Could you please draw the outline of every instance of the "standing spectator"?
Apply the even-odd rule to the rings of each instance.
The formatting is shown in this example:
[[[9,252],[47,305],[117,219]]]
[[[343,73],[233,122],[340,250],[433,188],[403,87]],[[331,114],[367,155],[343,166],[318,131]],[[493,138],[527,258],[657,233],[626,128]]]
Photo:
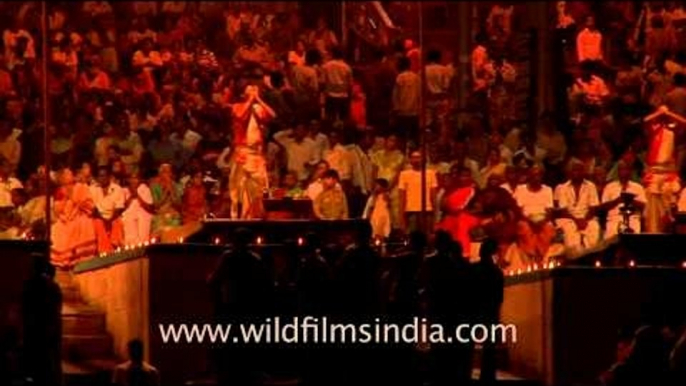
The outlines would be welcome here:
[[[334,170],[327,170],[324,175],[322,180],[323,186],[323,190],[316,198],[313,204],[315,216],[320,219],[325,220],[339,220],[348,218],[348,205],[346,197],[343,191],[340,187],[338,173]]]
[[[686,74],[682,73],[676,73],[673,78],[674,87],[671,91],[666,94],[665,99],[665,104],[669,110],[673,112],[682,116],[686,116]]]
[[[602,193],[602,205],[607,211],[604,239],[606,240],[610,239],[617,234],[620,227],[624,220],[621,210],[624,203],[623,193],[633,194],[632,203],[634,206],[634,213],[629,215],[629,227],[636,233],[641,233],[641,214],[645,206],[646,200],[645,190],[641,184],[630,180],[632,170],[630,165],[624,161],[619,161],[617,168],[617,179],[608,183],[605,187]]]
[[[320,17],[317,21],[317,28],[309,34],[308,43],[320,52],[323,58],[328,58],[329,53],[333,54],[334,48],[338,46],[338,42],[336,36],[333,31],[329,29],[325,19]]]
[[[191,172],[191,178],[184,191],[183,197],[182,220],[184,224],[195,223],[199,223],[204,217],[207,211],[206,198],[206,190],[203,179],[203,174],[201,170],[195,170]]]
[[[400,209],[401,219],[404,230],[410,232],[419,229],[419,225],[423,218],[424,223],[428,225],[430,230],[433,225],[433,206],[438,185],[435,170],[426,168],[426,190],[424,194],[422,192],[422,154],[418,151],[413,151],[410,156],[410,162],[411,168],[400,172],[398,180],[398,187],[400,194]],[[425,205],[422,205],[422,196],[425,196]]]
[[[530,169],[526,184],[519,185],[516,189],[513,195],[518,204],[522,210],[524,218],[520,223],[518,231],[519,235],[519,247],[527,256],[535,261],[542,262],[548,253],[549,248],[556,233],[552,220],[550,211],[554,208],[553,192],[550,187],[542,183],[543,170],[540,166],[535,166]]]
[[[579,33],[576,40],[577,44],[577,58],[578,64],[588,60],[589,61],[599,63],[603,62],[603,37],[600,31],[596,28],[595,17],[591,16],[586,16],[585,26]]]
[[[500,321],[500,309],[503,302],[504,294],[504,276],[502,271],[495,263],[498,251],[498,242],[494,239],[488,238],[481,243],[479,254],[480,260],[474,267],[474,283],[477,283],[477,295],[476,318],[475,322],[485,325],[497,325]],[[481,383],[485,385],[496,383],[496,350],[495,343],[491,338],[483,342],[480,377]]]
[[[33,255],[33,270],[30,277],[24,284],[22,296],[22,308],[24,356],[27,374],[37,385],[58,385],[62,383],[61,359],[62,317],[62,296],[60,288],[54,281],[55,269],[44,255]]]
[[[600,234],[600,226],[595,214],[599,202],[597,188],[592,182],[584,178],[585,172],[585,165],[579,162],[572,162],[570,166],[570,179],[566,182],[557,186],[555,190],[555,198],[562,213],[556,221],[557,225],[563,231],[565,246],[573,253],[579,253],[587,249],[592,248],[598,243]]]
[[[152,195],[149,187],[141,181],[139,172],[133,172],[129,175],[128,186],[123,192],[124,198],[124,210],[122,214],[122,219],[124,231],[124,240],[126,245],[132,245],[148,241],[150,238],[152,215],[154,210]]]
[[[447,129],[444,124],[445,117],[447,113],[449,105],[449,101],[448,94],[452,79],[451,72],[447,66],[441,64],[442,56],[440,50],[430,50],[427,55],[427,63],[425,67],[427,100],[426,103],[426,125],[429,126],[435,124],[439,130],[443,131]]]
[[[311,138],[307,137],[307,131],[304,125],[300,124],[293,130],[286,130],[279,132],[274,135],[274,140],[285,149],[287,160],[287,169],[296,172],[299,181],[307,181],[310,167],[318,163],[320,159],[314,142]]]
[[[112,181],[112,177],[110,169],[106,167],[99,167],[97,177],[96,184],[91,186],[90,189],[94,204],[93,221],[99,253],[103,253],[112,252],[115,248],[123,245],[124,239],[124,231],[121,216],[125,208],[125,201],[124,194],[120,186]]]
[[[172,166],[169,164],[162,164],[159,168],[159,174],[151,185],[151,190],[155,212],[152,222],[152,232],[156,235],[160,235],[164,232],[181,226],[182,187],[174,180]]]
[[[58,267],[69,268],[79,259],[94,256],[97,250],[93,221],[91,217],[94,205],[89,186],[81,182],[76,182],[71,170],[65,168],[58,175],[58,187],[54,194],[54,221],[51,228],[52,239],[51,252],[51,262]]]
[[[410,69],[410,60],[404,57],[399,59],[398,64],[398,74],[393,91],[392,100],[392,110],[394,115],[395,125],[395,133],[403,138],[413,141],[418,141],[419,137],[419,120],[420,106],[421,86],[419,76]]]
[[[326,118],[332,121],[339,120],[345,120],[349,117],[350,109],[350,99],[353,85],[352,70],[350,66],[344,61],[342,50],[338,47],[332,48],[332,59],[322,66],[322,85],[325,98],[325,112]]]
[[[390,236],[391,228],[391,210],[388,181],[384,179],[377,179],[374,184],[374,190],[368,200],[362,216],[365,219],[369,220],[372,227],[374,239],[383,240]]]

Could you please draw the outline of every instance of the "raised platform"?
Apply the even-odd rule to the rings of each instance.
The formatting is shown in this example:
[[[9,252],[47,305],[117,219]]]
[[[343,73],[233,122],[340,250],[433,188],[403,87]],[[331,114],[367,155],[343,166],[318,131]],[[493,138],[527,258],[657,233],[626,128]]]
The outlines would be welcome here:
[[[232,235],[237,229],[244,228],[250,229],[256,237],[260,237],[264,243],[280,243],[287,239],[295,240],[299,237],[304,237],[307,233],[314,232],[325,242],[345,243],[354,239],[361,225],[367,222],[359,219],[341,220],[309,220],[303,219],[281,220],[242,220],[220,219],[209,219],[204,221],[200,230],[188,238],[187,242],[212,244],[218,241],[222,244],[230,243]]]
[[[540,271],[507,278],[501,318],[504,323],[511,323],[517,326],[518,336],[517,342],[508,346],[509,371],[521,377],[540,380],[544,385],[559,386],[578,384],[595,384],[600,373],[614,363],[618,331],[623,328],[634,328],[649,322],[676,322],[686,320],[686,306],[683,301],[683,295],[686,291],[686,269],[637,265],[633,268],[564,267]]]

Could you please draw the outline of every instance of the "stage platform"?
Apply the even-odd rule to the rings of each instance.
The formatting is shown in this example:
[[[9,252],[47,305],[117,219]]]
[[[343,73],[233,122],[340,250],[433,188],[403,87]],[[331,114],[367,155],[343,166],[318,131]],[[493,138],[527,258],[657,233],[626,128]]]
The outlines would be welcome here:
[[[294,241],[301,237],[305,237],[308,233],[313,232],[318,235],[323,242],[343,243],[354,240],[361,225],[368,221],[358,219],[342,220],[317,220],[299,219],[277,220],[242,220],[220,219],[209,219],[204,221],[199,231],[188,237],[187,241],[192,243],[223,244],[231,243],[233,234],[237,229],[244,228],[251,230],[264,244],[275,243],[281,243],[288,239]]]

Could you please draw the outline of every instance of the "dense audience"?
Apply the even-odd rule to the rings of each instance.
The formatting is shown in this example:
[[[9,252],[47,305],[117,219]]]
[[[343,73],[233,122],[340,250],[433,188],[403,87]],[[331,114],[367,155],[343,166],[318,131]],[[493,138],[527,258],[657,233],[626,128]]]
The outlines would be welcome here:
[[[365,217],[374,225],[374,237],[383,240],[422,228],[447,230],[468,251],[485,235],[498,239],[502,264],[513,266],[544,263],[556,256],[581,254],[611,240],[620,232],[669,232],[678,211],[686,209],[679,177],[684,151],[680,124],[674,130],[674,168],[661,177],[658,192],[643,172],[650,160],[651,132],[642,127],[641,119],[663,104],[677,123],[684,107],[686,47],[682,47],[683,9],[679,3],[558,3],[551,51],[556,89],[555,110],[522,122],[516,109],[522,60],[513,43],[521,36],[519,6],[499,2],[481,13],[481,26],[475,35],[470,67],[471,83],[466,112],[459,110],[454,52],[418,46],[411,36],[376,48],[372,63],[351,63],[339,41],[341,37],[322,18],[310,29],[303,27],[297,12],[286,5],[162,2],[49,4],[48,58],[43,58],[38,4],[6,4],[0,91],[4,107],[0,124],[1,233],[5,238],[41,236],[45,230],[45,193],[53,194],[51,225],[54,263],[66,267],[80,258],[157,238],[175,241],[193,232],[205,217],[269,218],[267,200],[311,200],[311,216],[326,220]],[[42,60],[46,59],[51,171],[42,167],[44,156],[36,149],[43,140],[41,80]],[[421,73],[427,77],[422,103]]]

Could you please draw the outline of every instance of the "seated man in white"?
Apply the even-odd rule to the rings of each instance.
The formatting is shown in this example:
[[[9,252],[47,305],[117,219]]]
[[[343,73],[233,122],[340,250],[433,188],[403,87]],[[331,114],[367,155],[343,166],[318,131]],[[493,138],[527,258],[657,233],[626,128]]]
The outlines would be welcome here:
[[[579,253],[585,249],[592,248],[598,243],[600,234],[600,227],[595,214],[595,210],[599,203],[597,188],[592,182],[584,178],[585,168],[581,162],[572,162],[570,166],[570,179],[566,182],[557,186],[555,190],[555,198],[560,210],[557,216],[556,224],[563,231],[564,243],[568,253],[573,255]]]
[[[621,160],[618,164],[617,172],[618,178],[608,183],[605,187],[602,194],[602,207],[608,211],[604,236],[604,239],[607,240],[618,234],[619,227],[623,225],[624,219],[620,209],[624,204],[622,197],[623,193],[633,194],[633,212],[628,218],[628,227],[635,233],[641,233],[641,215],[645,206],[646,200],[645,190],[642,185],[630,180],[632,172],[631,167]]]

